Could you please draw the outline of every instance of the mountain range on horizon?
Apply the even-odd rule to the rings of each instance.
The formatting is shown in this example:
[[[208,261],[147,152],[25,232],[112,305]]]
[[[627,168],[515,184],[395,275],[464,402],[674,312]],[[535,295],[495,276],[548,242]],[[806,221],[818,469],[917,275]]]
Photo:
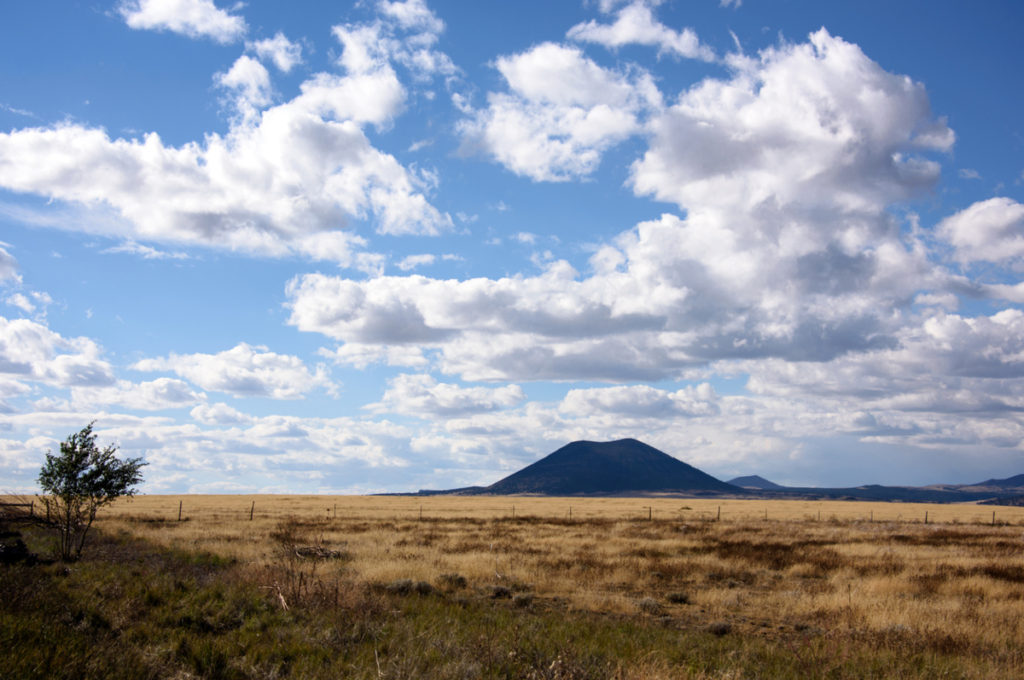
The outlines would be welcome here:
[[[907,486],[864,485],[860,486],[835,489],[820,487],[796,487],[781,485],[757,475],[753,475],[733,478],[728,483],[749,490],[791,492],[796,491],[803,492],[815,490],[822,491],[844,490],[887,489],[895,490],[899,489],[929,491],[961,493],[984,493],[998,492],[1003,493],[1010,492],[1024,494],[1024,473],[1003,479],[990,479],[975,483],[951,484],[936,484],[919,487]]]
[[[587,496],[640,496],[660,494],[688,496],[870,500],[914,502],[971,502],[1005,504],[1024,504],[1024,474],[966,484],[939,484],[921,487],[869,485],[844,488],[793,487],[780,485],[757,475],[737,477],[726,482],[636,439],[629,438],[607,442],[575,441],[488,486],[467,487],[442,491],[422,490],[416,494]]]

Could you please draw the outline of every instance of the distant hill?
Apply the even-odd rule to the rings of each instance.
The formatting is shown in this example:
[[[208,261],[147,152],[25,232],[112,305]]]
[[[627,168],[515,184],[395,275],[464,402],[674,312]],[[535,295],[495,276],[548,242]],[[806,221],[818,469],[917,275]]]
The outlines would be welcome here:
[[[634,439],[623,439],[609,442],[575,441],[561,448],[536,462],[482,490],[481,493],[498,494],[582,495],[587,494],[603,495],[632,492],[741,493],[745,490],[719,480],[655,448]]]
[[[1024,474],[1020,474],[1004,479],[991,479],[974,484],[962,485],[959,488],[1001,489],[1024,489]]]
[[[874,485],[863,485],[858,487],[840,488],[796,487],[784,487],[784,491],[762,491],[764,495],[776,498],[828,499],[841,500],[936,503],[977,502],[993,496],[992,491],[976,491],[966,488],[909,487]]]
[[[768,490],[784,490],[786,487],[777,484],[757,475],[751,475],[733,478],[726,483],[736,486],[749,489]]]

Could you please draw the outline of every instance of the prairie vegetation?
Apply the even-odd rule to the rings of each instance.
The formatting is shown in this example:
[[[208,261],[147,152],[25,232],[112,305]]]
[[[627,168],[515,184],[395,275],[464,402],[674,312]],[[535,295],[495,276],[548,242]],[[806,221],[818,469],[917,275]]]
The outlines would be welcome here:
[[[148,641],[140,658],[182,665],[197,677],[535,677],[539,678],[942,677],[999,678],[1024,676],[1024,508],[992,508],[878,503],[718,501],[683,499],[577,499],[465,497],[147,497],[116,503],[98,522],[109,547],[162,554],[161,574],[178,570],[208,574],[182,589],[179,577],[154,576],[150,587],[167,591],[134,594],[135,609],[118,599],[100,613],[111,630],[122,625]],[[156,613],[186,598],[201,608],[187,615],[153,614],[187,626],[142,635],[133,624],[114,622],[150,601]],[[145,570],[156,558],[131,558],[109,566],[118,572]],[[220,588],[216,606],[196,593],[210,587]],[[215,667],[195,659],[196,649],[214,657]],[[88,559],[72,571],[92,568]],[[287,665],[277,658],[289,648]]]

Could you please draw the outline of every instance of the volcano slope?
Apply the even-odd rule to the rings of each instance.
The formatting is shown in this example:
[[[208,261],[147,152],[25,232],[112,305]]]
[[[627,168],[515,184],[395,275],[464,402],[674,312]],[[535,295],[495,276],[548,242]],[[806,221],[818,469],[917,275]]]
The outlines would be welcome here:
[[[589,495],[612,495],[632,493],[681,493],[698,495],[713,494],[747,494],[746,490],[719,480],[655,448],[634,439],[623,439],[609,442],[576,441],[564,446],[540,460],[478,492],[488,494],[532,494],[558,496]]]

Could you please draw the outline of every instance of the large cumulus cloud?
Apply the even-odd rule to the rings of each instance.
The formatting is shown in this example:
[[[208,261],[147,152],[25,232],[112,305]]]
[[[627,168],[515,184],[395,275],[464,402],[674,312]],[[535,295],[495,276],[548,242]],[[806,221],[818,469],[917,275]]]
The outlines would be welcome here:
[[[366,26],[337,26],[334,32],[343,49],[339,64],[343,73],[320,72],[308,78],[295,98],[272,106],[273,91],[267,69],[254,58],[243,54],[228,71],[217,75],[214,81],[228,92],[236,113],[226,134],[208,133],[203,140],[172,147],[153,131],[138,138],[113,138],[106,130],[74,122],[0,133],[0,187],[105,210],[115,218],[62,225],[68,229],[86,228],[139,241],[178,242],[273,256],[294,254],[356,266],[365,240],[348,228],[361,219],[383,234],[436,234],[451,228],[451,219],[431,205],[425,193],[434,180],[402,166],[395,157],[373,146],[364,130],[365,125],[386,126],[400,113],[407,94],[391,62],[407,55],[379,41],[382,24]],[[138,9],[147,11],[159,3],[150,2]],[[431,72],[426,66],[416,66],[417,73]]]
[[[647,380],[679,377],[692,367],[721,359],[768,358],[823,361],[848,353],[895,347],[906,310],[919,292],[947,287],[951,277],[931,260],[926,246],[886,209],[934,184],[939,166],[925,154],[950,148],[954,133],[932,116],[923,86],[883,70],[854,46],[821,30],[806,43],[781,45],[753,58],[732,55],[730,79],[707,79],[685,92],[650,123],[649,149],[632,167],[635,191],[678,203],[687,213],[643,222],[598,249],[584,274],[562,261],[551,262],[541,274],[497,279],[441,280],[419,276],[381,277],[359,281],[317,274],[298,277],[288,285],[292,325],[362,347],[412,345],[436,351],[440,368],[468,379],[521,380],[552,379]],[[586,84],[609,75],[571,50],[548,44],[498,64],[511,86],[524,97],[551,102],[595,96],[631,101],[629,80],[610,81],[599,87]],[[541,49],[563,56],[545,67],[560,72],[570,65],[592,75],[575,88],[560,87],[547,71],[537,78],[533,59]]]

